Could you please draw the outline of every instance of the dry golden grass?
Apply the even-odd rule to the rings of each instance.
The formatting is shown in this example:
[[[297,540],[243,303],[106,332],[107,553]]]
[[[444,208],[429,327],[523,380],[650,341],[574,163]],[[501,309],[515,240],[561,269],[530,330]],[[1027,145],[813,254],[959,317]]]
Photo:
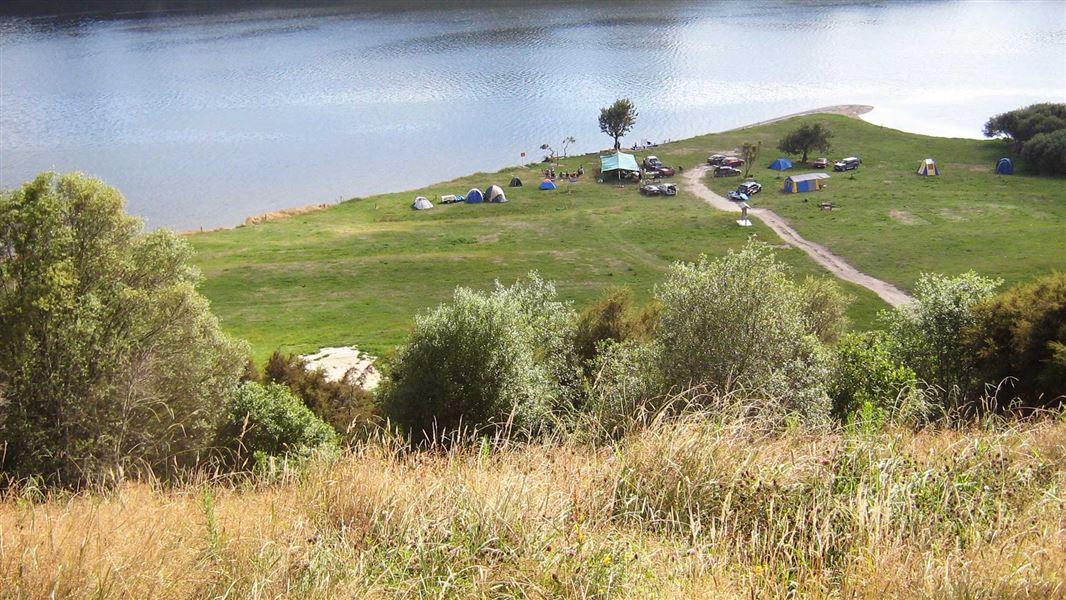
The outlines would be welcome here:
[[[608,447],[559,440],[523,446],[496,439],[435,452],[413,452],[385,436],[340,457],[319,459],[299,471],[242,483],[192,483],[173,489],[135,482],[113,491],[41,498],[31,487],[12,492],[0,503],[0,597],[120,598],[649,597],[731,598],[798,597],[880,598],[884,597],[1031,598],[1066,597],[1066,423],[1055,421],[964,430],[891,431],[872,433],[765,432],[749,425],[689,416],[679,422],[655,424]]]

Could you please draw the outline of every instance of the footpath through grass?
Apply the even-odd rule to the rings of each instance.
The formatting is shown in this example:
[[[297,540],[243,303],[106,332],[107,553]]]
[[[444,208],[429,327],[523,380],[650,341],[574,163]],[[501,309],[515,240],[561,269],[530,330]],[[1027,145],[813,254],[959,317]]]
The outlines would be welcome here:
[[[752,234],[774,245],[782,242],[760,222],[748,230],[735,226],[735,216],[718,213],[684,191],[674,198],[644,198],[634,185],[597,184],[592,174],[598,166],[597,155],[566,158],[560,170],[587,169],[578,184],[562,183],[557,191],[537,191],[542,164],[477,174],[413,191],[352,200],[324,210],[273,222],[189,236],[207,280],[202,288],[228,331],[249,340],[260,362],[273,350],[310,351],[323,346],[352,344],[379,355],[404,340],[415,314],[449,299],[455,286],[487,288],[497,279],[507,283],[534,269],[558,284],[562,296],[582,308],[613,285],[630,285],[644,301],[672,262],[719,254],[741,245]],[[738,147],[743,141],[764,142],[760,163],[768,164],[777,154],[772,148],[783,133],[811,119],[827,122],[836,134],[833,157],[857,153],[865,164],[855,176],[835,174],[827,191],[785,196],[773,174],[760,165],[752,171],[766,187],[754,200],[786,217],[803,236],[823,244],[869,273],[907,289],[922,271],[960,272],[970,268],[1018,282],[1066,263],[1064,180],[1017,176],[1001,179],[990,172],[1003,151],[1002,143],[928,137],[883,129],[845,116],[817,115],[744,130],[677,141],[637,155],[656,154],[667,164],[690,167],[704,161],[709,153]],[[504,186],[510,203],[440,206],[428,211],[412,211],[409,205],[416,194],[436,197],[494,183]],[[876,326],[875,314],[886,306],[870,291],[847,285],[856,300],[850,315],[857,328]],[[795,267],[798,276],[827,273],[800,252],[782,245],[780,257]],[[911,172],[926,155],[940,159],[944,177],[924,180]],[[736,177],[712,182],[712,188],[724,192],[740,182]],[[832,201],[840,208],[828,213],[817,208],[820,200]],[[523,179],[524,188],[505,188],[513,174]]]

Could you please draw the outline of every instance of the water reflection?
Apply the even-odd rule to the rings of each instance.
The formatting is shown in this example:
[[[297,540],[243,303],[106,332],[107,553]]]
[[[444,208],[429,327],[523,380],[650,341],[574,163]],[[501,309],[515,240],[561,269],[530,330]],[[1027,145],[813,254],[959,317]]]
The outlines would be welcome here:
[[[244,10],[125,15],[120,18],[0,18],[0,186],[14,186],[44,168],[79,169],[101,175],[127,193],[131,209],[154,224],[186,228],[235,224],[247,215],[290,206],[399,189],[517,162],[522,151],[533,157],[541,143],[576,135],[578,151],[593,151],[608,143],[595,124],[599,107],[622,95],[632,97],[641,113],[631,140],[679,138],[834,103],[876,104],[871,121],[914,130],[976,137],[987,116],[1034,101],[1065,100],[1066,16],[1057,3],[1004,4],[937,2],[917,4],[672,1],[668,2],[494,2],[470,0],[434,10],[420,3],[361,2],[306,8],[283,2]]]

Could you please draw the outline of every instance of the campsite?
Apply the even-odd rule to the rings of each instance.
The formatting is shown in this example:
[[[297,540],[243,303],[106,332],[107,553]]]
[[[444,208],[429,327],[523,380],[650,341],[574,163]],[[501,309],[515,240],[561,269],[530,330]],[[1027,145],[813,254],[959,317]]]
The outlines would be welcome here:
[[[189,236],[206,277],[204,291],[230,331],[251,341],[256,357],[263,358],[276,349],[311,353],[321,347],[352,344],[379,356],[403,340],[414,314],[447,299],[457,284],[486,288],[534,270],[557,282],[562,295],[582,306],[611,286],[630,285],[641,299],[649,297],[654,280],[673,260],[686,260],[740,246],[750,233],[775,245],[799,275],[825,273],[801,253],[784,245],[760,222],[745,232],[736,227],[733,216],[712,211],[680,186],[676,197],[648,202],[635,183],[597,184],[590,171],[575,184],[562,183],[555,191],[539,191],[545,164],[533,163],[490,173],[479,173],[413,191],[350,200],[324,210],[274,222]],[[784,194],[784,177],[808,171],[800,163],[783,173],[767,168],[778,156],[764,156],[751,172],[764,187],[753,202],[775,211],[807,239],[825,245],[860,270],[908,290],[922,271],[961,273],[980,263],[982,273],[1016,283],[1066,264],[1065,207],[1061,202],[1061,179],[994,173],[1004,150],[1001,142],[940,138],[891,130],[840,115],[818,115],[662,144],[650,151],[666,164],[697,165],[716,153],[729,152],[748,141],[772,146],[784,132],[812,119],[830,125],[841,156],[863,156],[862,169],[833,174],[829,187],[812,193]],[[506,189],[509,204],[481,206],[446,205],[422,212],[408,208],[416,194],[430,199],[517,178],[528,184]],[[847,286],[856,301],[850,310],[854,328],[878,327],[876,313],[886,306],[868,290]],[[561,172],[596,165],[607,152],[561,159]],[[739,184],[737,179],[707,177],[706,185],[724,197]],[[931,156],[939,160],[940,177],[921,177],[914,172],[919,162]],[[820,202],[833,202],[834,211],[819,210]]]

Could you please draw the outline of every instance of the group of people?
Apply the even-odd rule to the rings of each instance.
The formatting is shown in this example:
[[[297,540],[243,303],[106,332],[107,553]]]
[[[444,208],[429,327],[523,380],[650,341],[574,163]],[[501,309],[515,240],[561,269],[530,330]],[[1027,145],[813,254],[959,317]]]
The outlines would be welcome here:
[[[579,177],[584,174],[584,167],[580,165],[576,172],[563,172],[559,173],[559,176],[564,179],[571,179]],[[556,180],[557,176],[554,166],[544,171],[544,175],[546,179]]]

